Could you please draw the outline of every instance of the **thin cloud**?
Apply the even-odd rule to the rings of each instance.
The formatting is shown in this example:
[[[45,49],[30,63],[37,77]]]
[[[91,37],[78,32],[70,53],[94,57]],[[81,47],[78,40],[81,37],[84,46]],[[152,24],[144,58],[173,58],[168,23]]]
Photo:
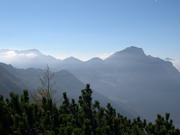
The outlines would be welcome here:
[[[173,64],[179,71],[180,73],[180,60],[175,60],[170,62],[174,63]]]
[[[5,51],[1,50],[0,53],[0,58],[6,58],[6,59],[18,57],[19,58],[20,57],[24,58],[25,57],[32,58],[37,57],[37,54],[31,52],[29,53],[24,53],[20,51],[8,50]]]
[[[16,55],[18,54],[13,51],[6,51],[8,52],[4,52],[0,55],[4,58],[10,58],[18,56]]]
[[[101,54],[96,57],[98,57],[104,60],[105,59],[112,55],[113,53],[114,52],[110,53],[107,53]]]

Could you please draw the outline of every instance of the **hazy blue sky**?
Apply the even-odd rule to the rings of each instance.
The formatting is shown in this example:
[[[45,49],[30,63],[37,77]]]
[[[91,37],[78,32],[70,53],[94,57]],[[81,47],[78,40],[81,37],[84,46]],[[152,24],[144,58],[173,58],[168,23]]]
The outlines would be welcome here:
[[[176,59],[180,59],[180,0],[0,0],[0,49],[4,48],[17,49],[28,49],[35,48],[40,50],[43,52],[56,56],[67,56],[74,55],[77,57],[85,58],[94,56],[98,56],[106,53],[110,53],[121,50],[129,46],[137,46],[143,48],[147,54],[149,54],[163,58],[168,57]]]

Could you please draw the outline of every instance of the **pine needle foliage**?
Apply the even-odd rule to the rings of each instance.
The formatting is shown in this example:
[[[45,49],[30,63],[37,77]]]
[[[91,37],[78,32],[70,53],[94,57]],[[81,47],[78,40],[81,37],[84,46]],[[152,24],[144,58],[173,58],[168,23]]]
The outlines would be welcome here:
[[[106,107],[102,107],[99,101],[92,101],[92,91],[89,84],[83,89],[81,94],[77,103],[74,99],[69,99],[66,93],[63,94],[63,99],[60,106],[57,106],[52,100],[51,96],[43,97],[41,106],[35,102],[31,103],[29,100],[29,95],[27,90],[24,90],[23,94],[20,96],[14,93],[10,93],[10,98],[4,99],[2,95],[0,95],[0,135],[180,135],[180,130],[175,127],[172,120],[170,120],[170,114],[166,112],[165,117],[158,114],[156,119],[154,123],[147,123],[146,120],[142,120],[139,116],[133,120],[131,120],[124,116],[116,112],[116,110],[108,103]]]

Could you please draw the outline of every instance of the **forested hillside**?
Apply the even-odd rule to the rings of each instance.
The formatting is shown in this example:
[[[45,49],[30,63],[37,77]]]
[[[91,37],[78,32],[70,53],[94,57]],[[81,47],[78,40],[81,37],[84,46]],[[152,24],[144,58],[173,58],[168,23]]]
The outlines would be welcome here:
[[[69,99],[65,92],[63,94],[63,98],[60,102],[60,106],[58,106],[49,98],[43,98],[41,103],[29,102],[29,96],[28,91],[24,91],[23,95],[19,96],[18,94],[10,93],[10,99],[4,99],[3,96],[0,96],[0,134],[3,135],[147,135],[180,135],[180,130],[175,128],[171,119],[170,121],[170,114],[166,112],[165,117],[157,114],[157,118],[154,123],[149,123],[145,120],[141,120],[139,116],[135,119],[131,120],[127,118],[116,112],[116,110],[108,103],[106,107],[102,107],[98,100],[93,102],[91,95],[92,95],[92,91],[90,85],[86,85],[86,88],[82,90],[77,104],[74,99]]]

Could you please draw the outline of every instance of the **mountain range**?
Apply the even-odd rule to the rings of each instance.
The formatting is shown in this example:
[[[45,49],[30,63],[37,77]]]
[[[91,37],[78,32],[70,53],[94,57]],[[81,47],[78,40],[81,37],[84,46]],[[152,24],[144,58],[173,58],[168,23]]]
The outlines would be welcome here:
[[[51,69],[58,71],[59,71],[59,67],[61,68],[65,68],[72,65],[75,66],[76,64],[80,65],[78,64],[88,65],[88,63],[92,63],[96,64],[104,62],[103,61],[103,60],[97,57],[95,57],[91,59],[86,61],[82,61],[72,56],[62,60],[58,58],[58,59],[52,56],[43,54],[39,50],[35,49],[25,50],[20,50],[4,49],[0,49],[0,62],[13,65],[16,68],[24,68],[22,69],[31,68],[40,68],[44,69],[47,65],[48,64]],[[178,60],[174,60],[170,58],[165,58],[165,61],[169,61],[170,62],[179,70],[180,70],[180,61]],[[123,50],[122,52],[126,50],[127,50],[131,51],[128,48],[131,48],[132,54],[136,49],[138,47],[135,47],[131,46]],[[117,52],[112,55],[119,53]],[[141,51],[143,51],[142,48]],[[109,58],[110,57],[106,58],[109,59]],[[134,49],[132,49],[133,47]],[[60,67],[61,65],[62,67]]]
[[[19,69],[15,68],[11,65],[3,64],[5,63],[0,63],[0,94],[1,94],[5,97],[9,97],[9,93],[12,92],[19,93],[17,94],[22,94],[22,91],[25,89],[29,90],[30,93],[34,91],[36,89],[41,85],[40,80],[46,71],[42,69],[27,68],[29,69]],[[63,92],[66,92],[69,98],[73,98],[77,101],[78,98],[81,94],[81,90],[85,88],[85,84],[83,83],[71,73],[65,70],[62,70],[58,72],[53,72],[54,76],[54,78],[50,81],[55,82],[55,84],[52,88],[56,90],[54,98],[58,100],[56,101],[59,102],[62,98]],[[133,116],[130,111],[126,108],[125,108],[123,104],[118,104],[99,93],[93,90],[93,100],[97,100],[100,101],[102,106],[106,106],[107,103],[111,103],[120,113],[128,117],[132,118]]]
[[[17,68],[25,68],[23,69],[12,69],[12,66],[8,65],[7,67],[1,65],[4,69],[17,78],[24,84],[29,88],[33,88],[37,87],[38,78],[43,74],[43,68],[48,64],[51,69],[59,76],[55,79],[58,80],[58,84],[57,88],[69,90],[68,93],[75,94],[69,87],[73,88],[82,89],[84,83],[90,83],[93,89],[102,96],[119,105],[127,111],[124,112],[131,112],[131,114],[136,114],[153,121],[157,113],[163,114],[166,112],[170,112],[174,120],[176,125],[179,126],[180,122],[179,113],[180,115],[180,109],[178,105],[180,97],[180,75],[179,71],[175,68],[171,62],[155,57],[148,55],[144,53],[143,49],[131,46],[125,49],[117,52],[113,54],[107,58],[103,60],[99,58],[93,58],[85,62],[73,57],[68,58],[63,60],[59,60],[54,58],[50,56],[45,55],[36,50],[31,50],[20,52],[16,51],[14,54],[8,50],[1,51],[3,58],[12,57],[8,64],[11,64]],[[19,58],[19,62],[12,59]],[[61,80],[62,78],[66,81]],[[3,61],[1,62],[8,63]],[[95,95],[97,95],[95,91]]]

